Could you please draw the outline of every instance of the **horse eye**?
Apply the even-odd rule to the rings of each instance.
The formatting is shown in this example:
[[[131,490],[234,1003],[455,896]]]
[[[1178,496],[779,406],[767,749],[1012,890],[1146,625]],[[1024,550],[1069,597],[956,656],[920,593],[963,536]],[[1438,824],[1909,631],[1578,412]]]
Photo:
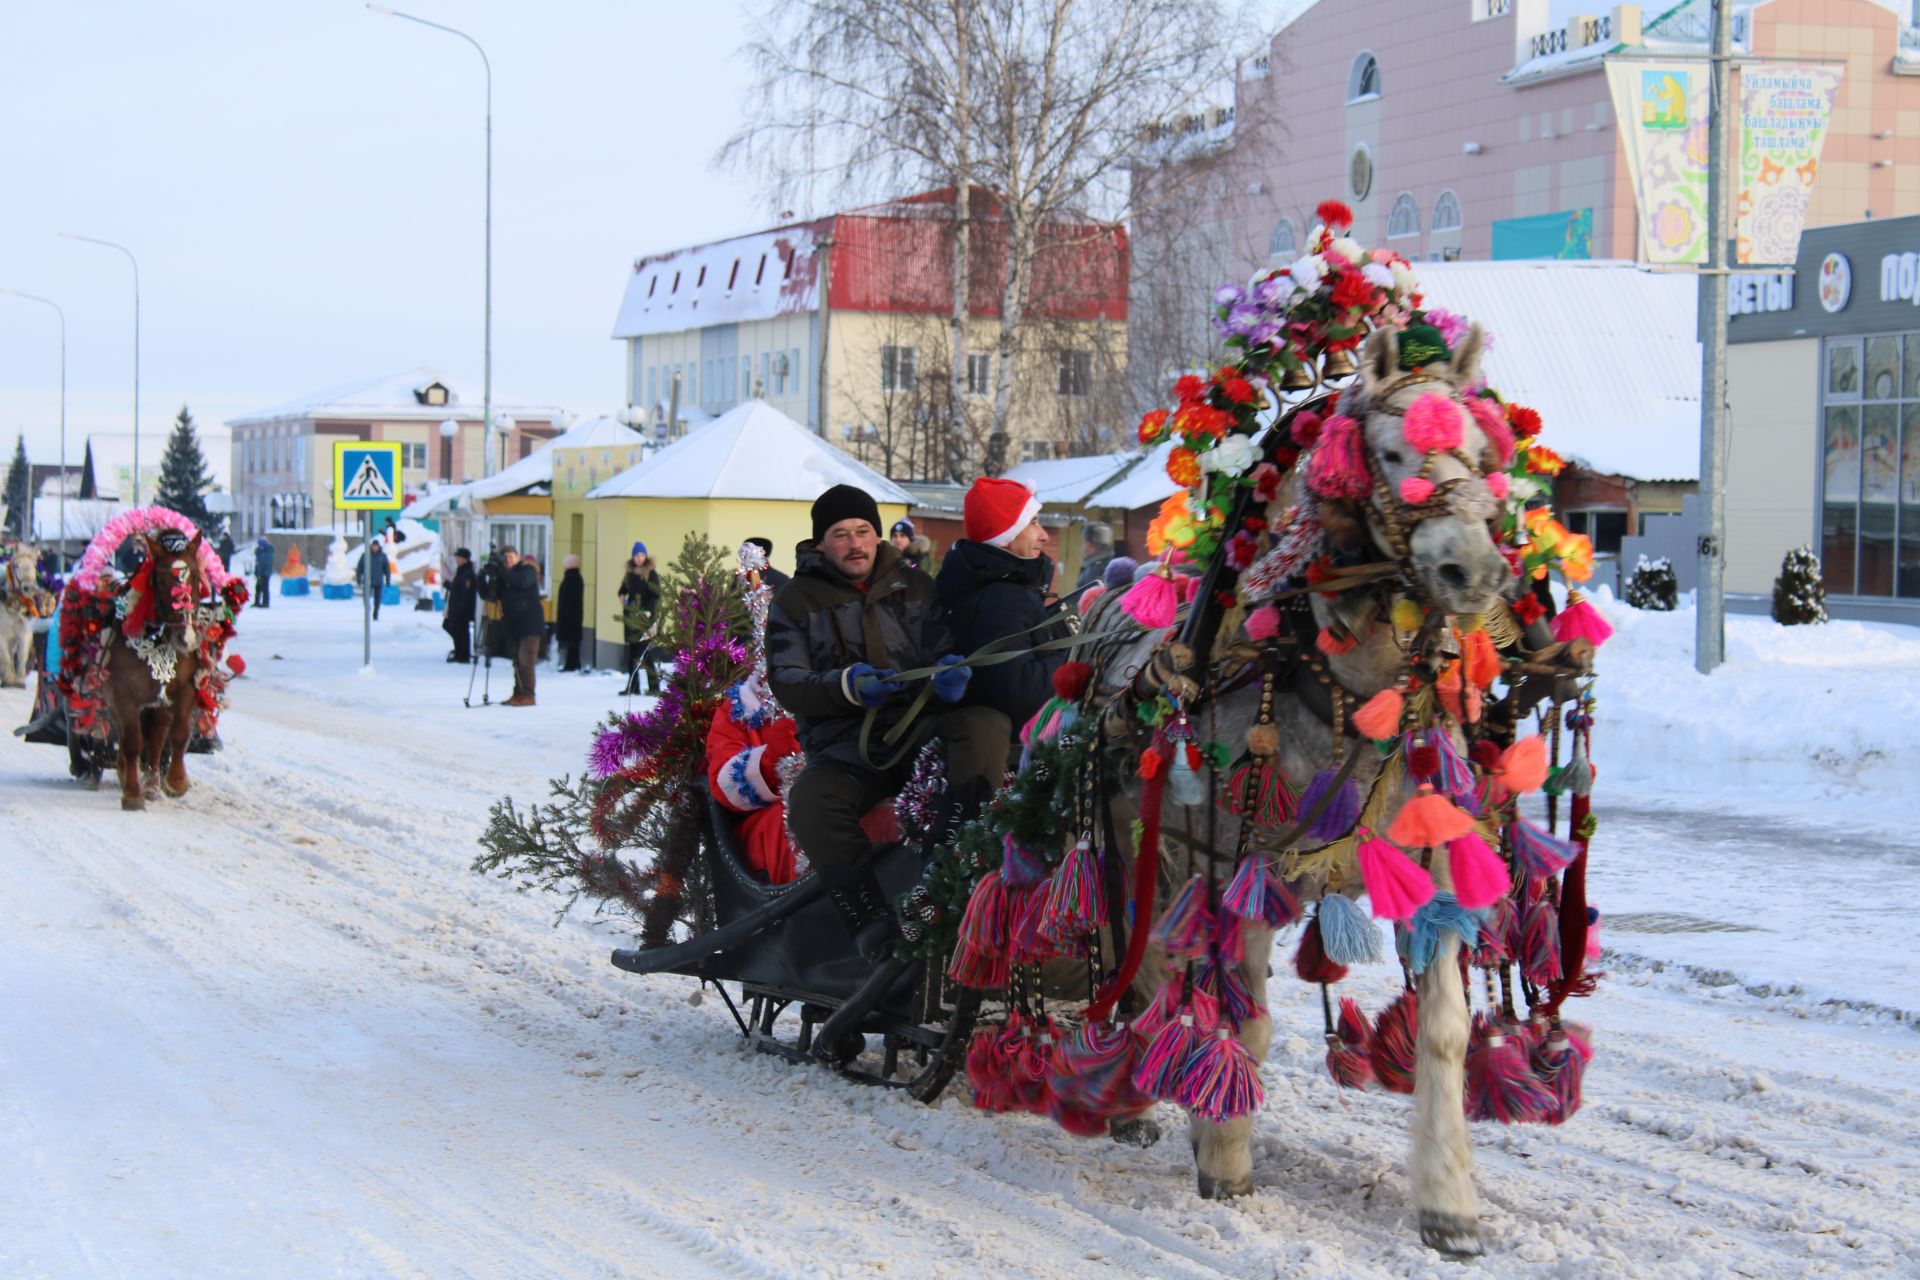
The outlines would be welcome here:
[[[1400,465],[1404,460],[1403,454],[1396,450],[1386,450],[1383,455],[1384,460],[1391,465]]]

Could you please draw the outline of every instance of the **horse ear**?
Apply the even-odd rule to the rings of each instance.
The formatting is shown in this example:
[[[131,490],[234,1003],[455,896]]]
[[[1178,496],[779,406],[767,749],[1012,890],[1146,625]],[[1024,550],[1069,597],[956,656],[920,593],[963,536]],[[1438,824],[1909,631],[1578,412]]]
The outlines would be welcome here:
[[[1465,388],[1477,380],[1480,374],[1480,366],[1485,344],[1484,332],[1476,321],[1450,357],[1448,363],[1449,381],[1459,388]]]
[[[1394,379],[1398,369],[1398,350],[1397,331],[1389,327],[1382,327],[1374,330],[1364,346],[1361,367],[1361,380],[1369,397]]]
[[[190,556],[196,556],[204,538],[204,531],[197,531],[187,546],[187,554]]]

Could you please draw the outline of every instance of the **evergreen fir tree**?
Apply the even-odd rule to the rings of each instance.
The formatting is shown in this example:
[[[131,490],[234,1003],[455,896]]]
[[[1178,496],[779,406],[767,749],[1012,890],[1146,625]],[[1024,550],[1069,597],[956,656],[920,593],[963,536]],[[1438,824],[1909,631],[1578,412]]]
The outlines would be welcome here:
[[[1624,598],[1629,605],[1638,609],[1654,611],[1674,611],[1678,602],[1678,586],[1671,560],[1665,556],[1651,559],[1642,554],[1625,587]]]
[[[5,531],[16,538],[24,540],[30,535],[29,520],[31,505],[31,468],[24,445],[24,438],[21,434],[17,439],[16,450],[8,472],[4,491]]]
[[[1827,622],[1828,618],[1820,561],[1809,547],[1804,546],[1788,553],[1784,558],[1781,571],[1774,585],[1771,613],[1774,620],[1783,625],[1799,625]]]
[[[187,406],[182,405],[164,455],[156,500],[159,505],[175,511],[191,520],[204,533],[212,537],[217,533],[218,519],[206,510],[204,495],[213,482],[199,445],[195,425]]]

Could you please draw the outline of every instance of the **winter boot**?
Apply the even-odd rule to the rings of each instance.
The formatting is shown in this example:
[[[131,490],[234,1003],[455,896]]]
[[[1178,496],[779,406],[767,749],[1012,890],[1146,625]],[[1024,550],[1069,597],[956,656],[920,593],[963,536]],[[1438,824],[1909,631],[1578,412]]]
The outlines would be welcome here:
[[[877,964],[889,955],[897,930],[894,914],[885,902],[883,893],[870,867],[836,869],[831,877],[824,873],[822,879],[827,885],[829,899],[847,927],[857,953],[868,962]]]

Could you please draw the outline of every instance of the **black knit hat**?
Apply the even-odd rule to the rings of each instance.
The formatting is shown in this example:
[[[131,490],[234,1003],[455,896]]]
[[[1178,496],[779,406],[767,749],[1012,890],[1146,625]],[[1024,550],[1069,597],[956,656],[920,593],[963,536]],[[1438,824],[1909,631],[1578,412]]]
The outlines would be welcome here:
[[[827,489],[814,502],[811,509],[813,538],[815,542],[820,541],[832,526],[844,520],[859,518],[865,520],[877,531],[881,523],[877,505],[873,497],[863,490],[852,485],[840,484]]]

